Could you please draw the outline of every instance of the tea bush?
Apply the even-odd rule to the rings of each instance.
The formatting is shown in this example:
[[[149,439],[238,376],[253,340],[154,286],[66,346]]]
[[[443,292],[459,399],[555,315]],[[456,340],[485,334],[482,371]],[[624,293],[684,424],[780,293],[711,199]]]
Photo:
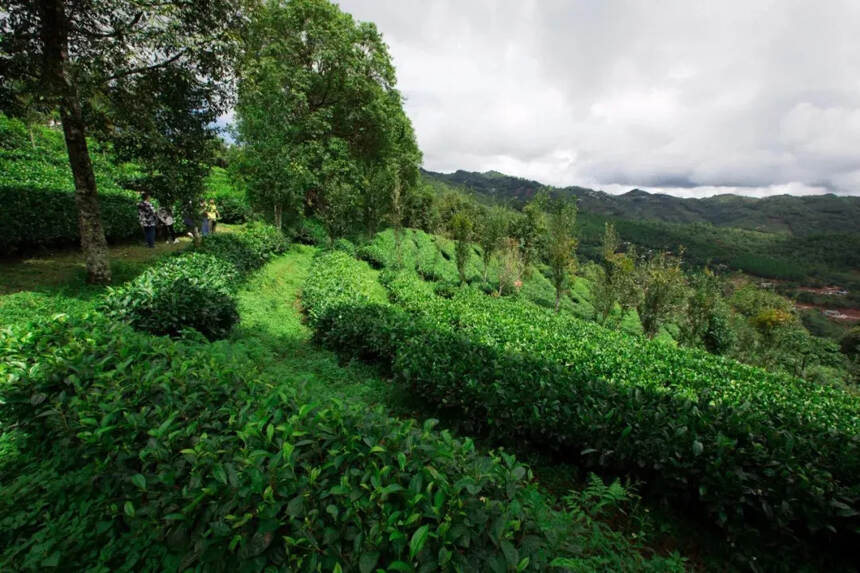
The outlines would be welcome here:
[[[422,231],[413,229],[403,229],[399,256],[398,257],[394,231],[389,229],[376,234],[370,242],[359,249],[357,255],[361,259],[366,261],[375,268],[397,270],[395,269],[416,270],[425,280],[459,282],[459,276],[452,256],[446,254],[450,242],[446,239],[430,235]],[[471,257],[467,269],[467,276],[470,282],[481,280],[477,257]]]
[[[0,211],[0,249],[9,250],[26,247],[59,245],[79,242],[78,215],[73,192],[69,191],[12,186],[0,186],[0,203],[3,207]],[[106,238],[112,242],[142,236],[137,215],[137,196],[132,193],[100,193],[99,202]]]
[[[287,245],[284,235],[274,227],[261,223],[251,223],[236,233],[204,236],[198,252],[180,255],[155,265],[127,284],[117,288],[111,288],[99,308],[108,315],[127,322],[136,328],[155,334],[176,336],[185,329],[194,328],[210,339],[224,338],[239,319],[235,294],[239,281],[248,273],[261,267],[273,256],[285,252]]]
[[[210,339],[224,338],[239,319],[235,294],[239,273],[231,263],[211,255],[196,253],[190,253],[168,259],[150,268],[133,280],[121,287],[111,288],[99,308],[107,315],[127,322],[137,329],[160,335],[177,336],[183,329],[194,328]]]
[[[314,325],[329,309],[343,305],[385,301],[385,293],[376,281],[374,276],[365,271],[366,265],[341,251],[323,251],[318,255],[302,290],[302,302],[309,322]]]
[[[350,240],[343,238],[339,238],[334,241],[332,248],[336,250],[342,251],[351,256],[356,256],[357,249],[355,245]]]
[[[371,244],[366,244],[357,249],[356,257],[366,262],[376,269],[380,269],[385,268],[388,264],[388,256],[386,252],[377,245]]]
[[[679,557],[648,558],[644,549],[591,518],[601,507],[615,507],[625,494],[618,485],[591,484],[594,495],[568,497],[564,511],[554,511],[531,483],[530,470],[505,453],[479,454],[470,440],[460,441],[425,424],[396,420],[365,406],[331,400],[306,403],[292,382],[263,379],[253,363],[224,342],[211,345],[148,336],[94,315],[77,322],[61,316],[19,334],[0,332],[0,429],[16,432],[0,463],[0,569],[30,572],[52,567],[68,571],[271,571],[538,571],[552,567],[582,571],[679,571],[684,567]]]
[[[370,242],[359,249],[357,256],[378,269],[399,270],[414,270],[423,280],[441,283],[439,290],[450,295],[461,285],[455,262],[454,243],[449,239],[414,229],[404,229],[399,265],[397,258],[393,229],[379,232]],[[529,273],[523,279],[521,288],[516,291],[503,293],[509,297],[520,297],[547,308],[555,308],[555,289],[542,268],[531,267]],[[498,292],[498,262],[493,258],[488,266],[487,281],[484,281],[484,272],[480,246],[474,245],[469,257],[466,268],[467,283],[480,288],[486,293]],[[578,276],[572,285],[570,294],[561,300],[561,310],[582,318],[591,318],[593,314],[587,281]],[[623,324],[625,330],[642,333],[637,315]]]
[[[486,297],[470,289],[460,289],[451,300],[433,295],[414,274],[402,273],[385,276],[393,301],[413,315],[381,310],[358,301],[318,321],[319,339],[356,356],[395,357],[389,366],[400,383],[435,406],[455,410],[475,427],[503,439],[527,439],[585,465],[632,473],[648,480],[652,489],[677,502],[695,503],[717,523],[738,534],[756,530],[788,534],[826,531],[849,534],[857,529],[860,504],[860,400],[843,392],[692,350],[681,349],[612,331],[576,319],[557,315],[525,302]],[[382,352],[384,343],[394,347]]]
[[[244,274],[262,267],[272,256],[283,253],[288,245],[284,234],[274,227],[260,222],[249,223],[242,229],[235,233],[227,233],[211,234],[203,237],[198,251],[210,254],[233,264],[240,273]]]

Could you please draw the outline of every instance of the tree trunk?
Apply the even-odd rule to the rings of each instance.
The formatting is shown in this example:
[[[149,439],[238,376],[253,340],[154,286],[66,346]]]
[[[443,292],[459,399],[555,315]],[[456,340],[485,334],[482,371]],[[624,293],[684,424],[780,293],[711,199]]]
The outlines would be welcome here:
[[[279,202],[274,205],[274,224],[277,229],[282,230],[282,206]]]
[[[555,304],[555,313],[559,313],[560,306],[561,290],[562,289],[556,289]]]
[[[58,101],[65,140],[75,186],[75,200],[77,208],[81,245],[86,261],[88,282],[107,285],[111,279],[107,244],[101,220],[95,178],[85,136],[85,128],[77,88],[69,67],[68,44],[68,27],[63,0],[40,0],[42,23],[41,33],[44,45],[44,67],[45,77]]]

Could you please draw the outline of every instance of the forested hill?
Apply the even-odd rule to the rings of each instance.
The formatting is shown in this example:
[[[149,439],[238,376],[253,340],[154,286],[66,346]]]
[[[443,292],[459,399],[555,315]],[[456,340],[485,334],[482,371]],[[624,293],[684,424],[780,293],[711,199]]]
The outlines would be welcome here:
[[[822,233],[853,233],[858,231],[860,216],[860,197],[849,197],[830,195],[801,197],[782,195],[759,199],[734,195],[721,195],[699,199],[686,199],[634,189],[622,195],[611,195],[601,191],[575,186],[560,188],[546,186],[536,181],[506,175],[493,171],[479,173],[459,170],[449,174],[424,171],[425,177],[468,190],[479,195],[500,201],[520,204],[531,198],[542,188],[550,188],[553,194],[576,196],[580,211],[631,220],[649,219],[672,223],[709,223],[713,225],[771,232],[790,232],[796,235],[806,235]]]

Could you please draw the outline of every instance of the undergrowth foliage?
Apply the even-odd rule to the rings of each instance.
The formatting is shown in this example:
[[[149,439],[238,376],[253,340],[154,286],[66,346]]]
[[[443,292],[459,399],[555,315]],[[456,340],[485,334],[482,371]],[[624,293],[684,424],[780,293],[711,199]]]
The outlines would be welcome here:
[[[309,403],[291,380],[264,380],[253,363],[227,344],[151,337],[93,314],[77,321],[62,317],[36,325],[27,333],[0,332],[0,428],[13,428],[20,456],[11,447],[0,463],[0,567],[4,570],[41,570],[47,567],[85,571],[262,571],[269,567],[295,571],[438,571],[519,571],[569,567],[578,571],[680,571],[680,559],[647,558],[621,536],[588,518],[592,509],[623,502],[616,485],[595,498],[568,499],[565,511],[552,510],[530,482],[529,470],[506,454],[479,455],[473,444],[433,430],[431,421],[422,426],[386,417],[379,411],[330,399]]]
[[[488,297],[469,287],[458,289],[452,298],[441,298],[412,272],[393,273],[382,277],[396,306],[372,305],[358,297],[348,300],[350,274],[341,270],[336,304],[316,317],[317,339],[339,352],[380,361],[409,392],[471,424],[472,428],[504,441],[525,439],[586,466],[633,473],[647,480],[651,489],[678,503],[692,503],[733,535],[774,534],[782,535],[832,533],[848,537],[858,528],[860,406],[856,398],[835,390],[692,350],[674,348],[638,337],[630,337],[570,317],[558,316],[527,302]],[[320,273],[312,273],[306,289],[327,300],[319,291],[334,286],[314,282]]]

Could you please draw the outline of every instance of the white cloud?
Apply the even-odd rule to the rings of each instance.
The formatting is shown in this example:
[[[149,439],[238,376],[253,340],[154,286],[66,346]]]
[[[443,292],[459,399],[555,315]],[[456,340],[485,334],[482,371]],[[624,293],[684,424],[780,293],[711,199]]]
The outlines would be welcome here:
[[[408,112],[413,121],[428,170],[496,170],[559,185],[590,185],[609,189],[637,187],[696,196],[720,191],[750,194],[835,192],[860,195],[860,34],[860,3],[852,0],[724,0],[716,4],[682,0],[597,2],[553,0],[432,0],[345,0],[339,4],[361,20],[375,21],[391,48]]]

